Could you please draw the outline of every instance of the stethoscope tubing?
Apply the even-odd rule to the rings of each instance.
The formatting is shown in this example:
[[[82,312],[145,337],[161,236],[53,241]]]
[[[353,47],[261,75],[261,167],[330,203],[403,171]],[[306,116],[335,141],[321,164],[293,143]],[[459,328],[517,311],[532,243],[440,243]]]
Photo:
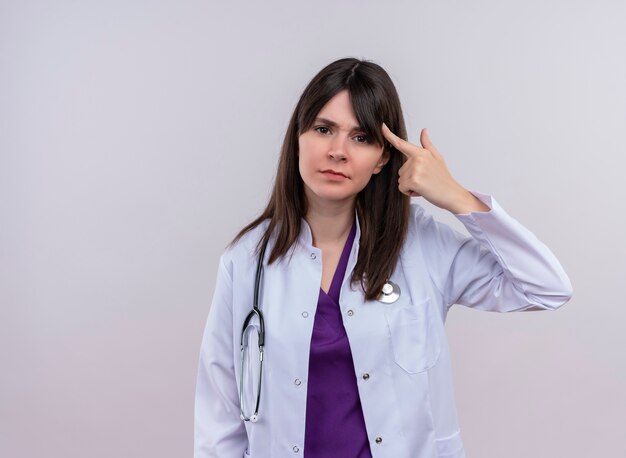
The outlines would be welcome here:
[[[259,292],[263,267],[263,262],[265,257],[265,253],[269,239],[266,239],[261,249],[257,264],[253,300],[253,307],[246,317],[243,323],[240,342],[240,356],[241,366],[239,390],[240,404],[240,418],[245,421],[257,422],[258,418],[262,378],[264,347],[265,329],[263,315],[259,307]],[[245,340],[247,334],[246,329],[255,316],[258,318],[259,325],[258,336],[259,360],[259,374],[257,388],[257,396],[255,406],[254,414],[248,417],[244,411],[243,383],[245,367],[245,354],[247,347]]]

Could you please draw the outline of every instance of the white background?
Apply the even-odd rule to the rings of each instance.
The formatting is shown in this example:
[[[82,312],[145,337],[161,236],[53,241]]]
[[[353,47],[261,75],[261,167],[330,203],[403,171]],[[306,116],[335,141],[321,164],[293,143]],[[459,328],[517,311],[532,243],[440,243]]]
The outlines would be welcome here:
[[[371,59],[387,69],[399,91],[411,141],[418,142],[421,128],[426,127],[456,179],[469,189],[491,193],[509,213],[533,231],[558,257],[573,282],[574,298],[559,311],[498,314],[453,307],[446,326],[451,345],[460,422],[468,458],[616,457],[626,455],[623,426],[626,422],[625,308],[624,131],[626,124],[626,7],[623,1],[329,1],[68,1],[0,0],[0,457],[184,457],[192,453],[194,388],[199,345],[214,286],[218,258],[227,242],[264,207],[273,181],[280,144],[297,98],[315,73],[335,59],[348,56]],[[424,203],[437,217],[463,230],[453,216]]]

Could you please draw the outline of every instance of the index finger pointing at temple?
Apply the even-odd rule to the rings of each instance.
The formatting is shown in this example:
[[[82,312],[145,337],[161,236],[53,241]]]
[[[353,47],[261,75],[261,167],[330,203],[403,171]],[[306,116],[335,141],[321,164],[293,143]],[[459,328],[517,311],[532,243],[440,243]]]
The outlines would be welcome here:
[[[401,138],[396,135],[383,123],[382,126],[382,131],[383,135],[395,148],[406,156],[410,157],[420,149],[416,146]]]

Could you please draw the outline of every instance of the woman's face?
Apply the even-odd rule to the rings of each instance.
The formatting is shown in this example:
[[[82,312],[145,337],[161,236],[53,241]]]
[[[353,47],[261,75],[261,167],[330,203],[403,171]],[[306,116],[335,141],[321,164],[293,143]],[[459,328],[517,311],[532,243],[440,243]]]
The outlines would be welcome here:
[[[299,170],[303,180],[305,192],[308,202],[324,203],[328,202],[353,201],[355,197],[368,183],[373,173],[378,174],[388,159],[388,152],[383,153],[383,147],[368,137],[359,126],[351,104],[348,90],[343,90],[335,95],[320,111],[310,129],[299,136]]]

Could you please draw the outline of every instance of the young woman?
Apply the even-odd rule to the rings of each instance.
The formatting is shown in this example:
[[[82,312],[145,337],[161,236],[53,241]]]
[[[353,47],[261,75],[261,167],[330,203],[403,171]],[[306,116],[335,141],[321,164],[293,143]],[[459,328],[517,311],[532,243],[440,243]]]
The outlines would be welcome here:
[[[554,310],[569,300],[572,294],[569,278],[548,248],[500,207],[493,196],[466,190],[450,175],[443,158],[423,128],[418,146],[408,142],[399,98],[390,77],[380,66],[368,61],[346,58],[335,61],[320,71],[306,87],[292,115],[283,144],[273,193],[264,212],[241,231],[221,257],[215,291],[201,347],[195,406],[195,458],[368,457],[411,458],[464,457],[454,400],[450,358],[443,322],[451,305],[460,304],[488,311]],[[419,205],[410,203],[410,196],[421,196],[436,206],[452,212],[472,234],[468,238],[430,217]]]

